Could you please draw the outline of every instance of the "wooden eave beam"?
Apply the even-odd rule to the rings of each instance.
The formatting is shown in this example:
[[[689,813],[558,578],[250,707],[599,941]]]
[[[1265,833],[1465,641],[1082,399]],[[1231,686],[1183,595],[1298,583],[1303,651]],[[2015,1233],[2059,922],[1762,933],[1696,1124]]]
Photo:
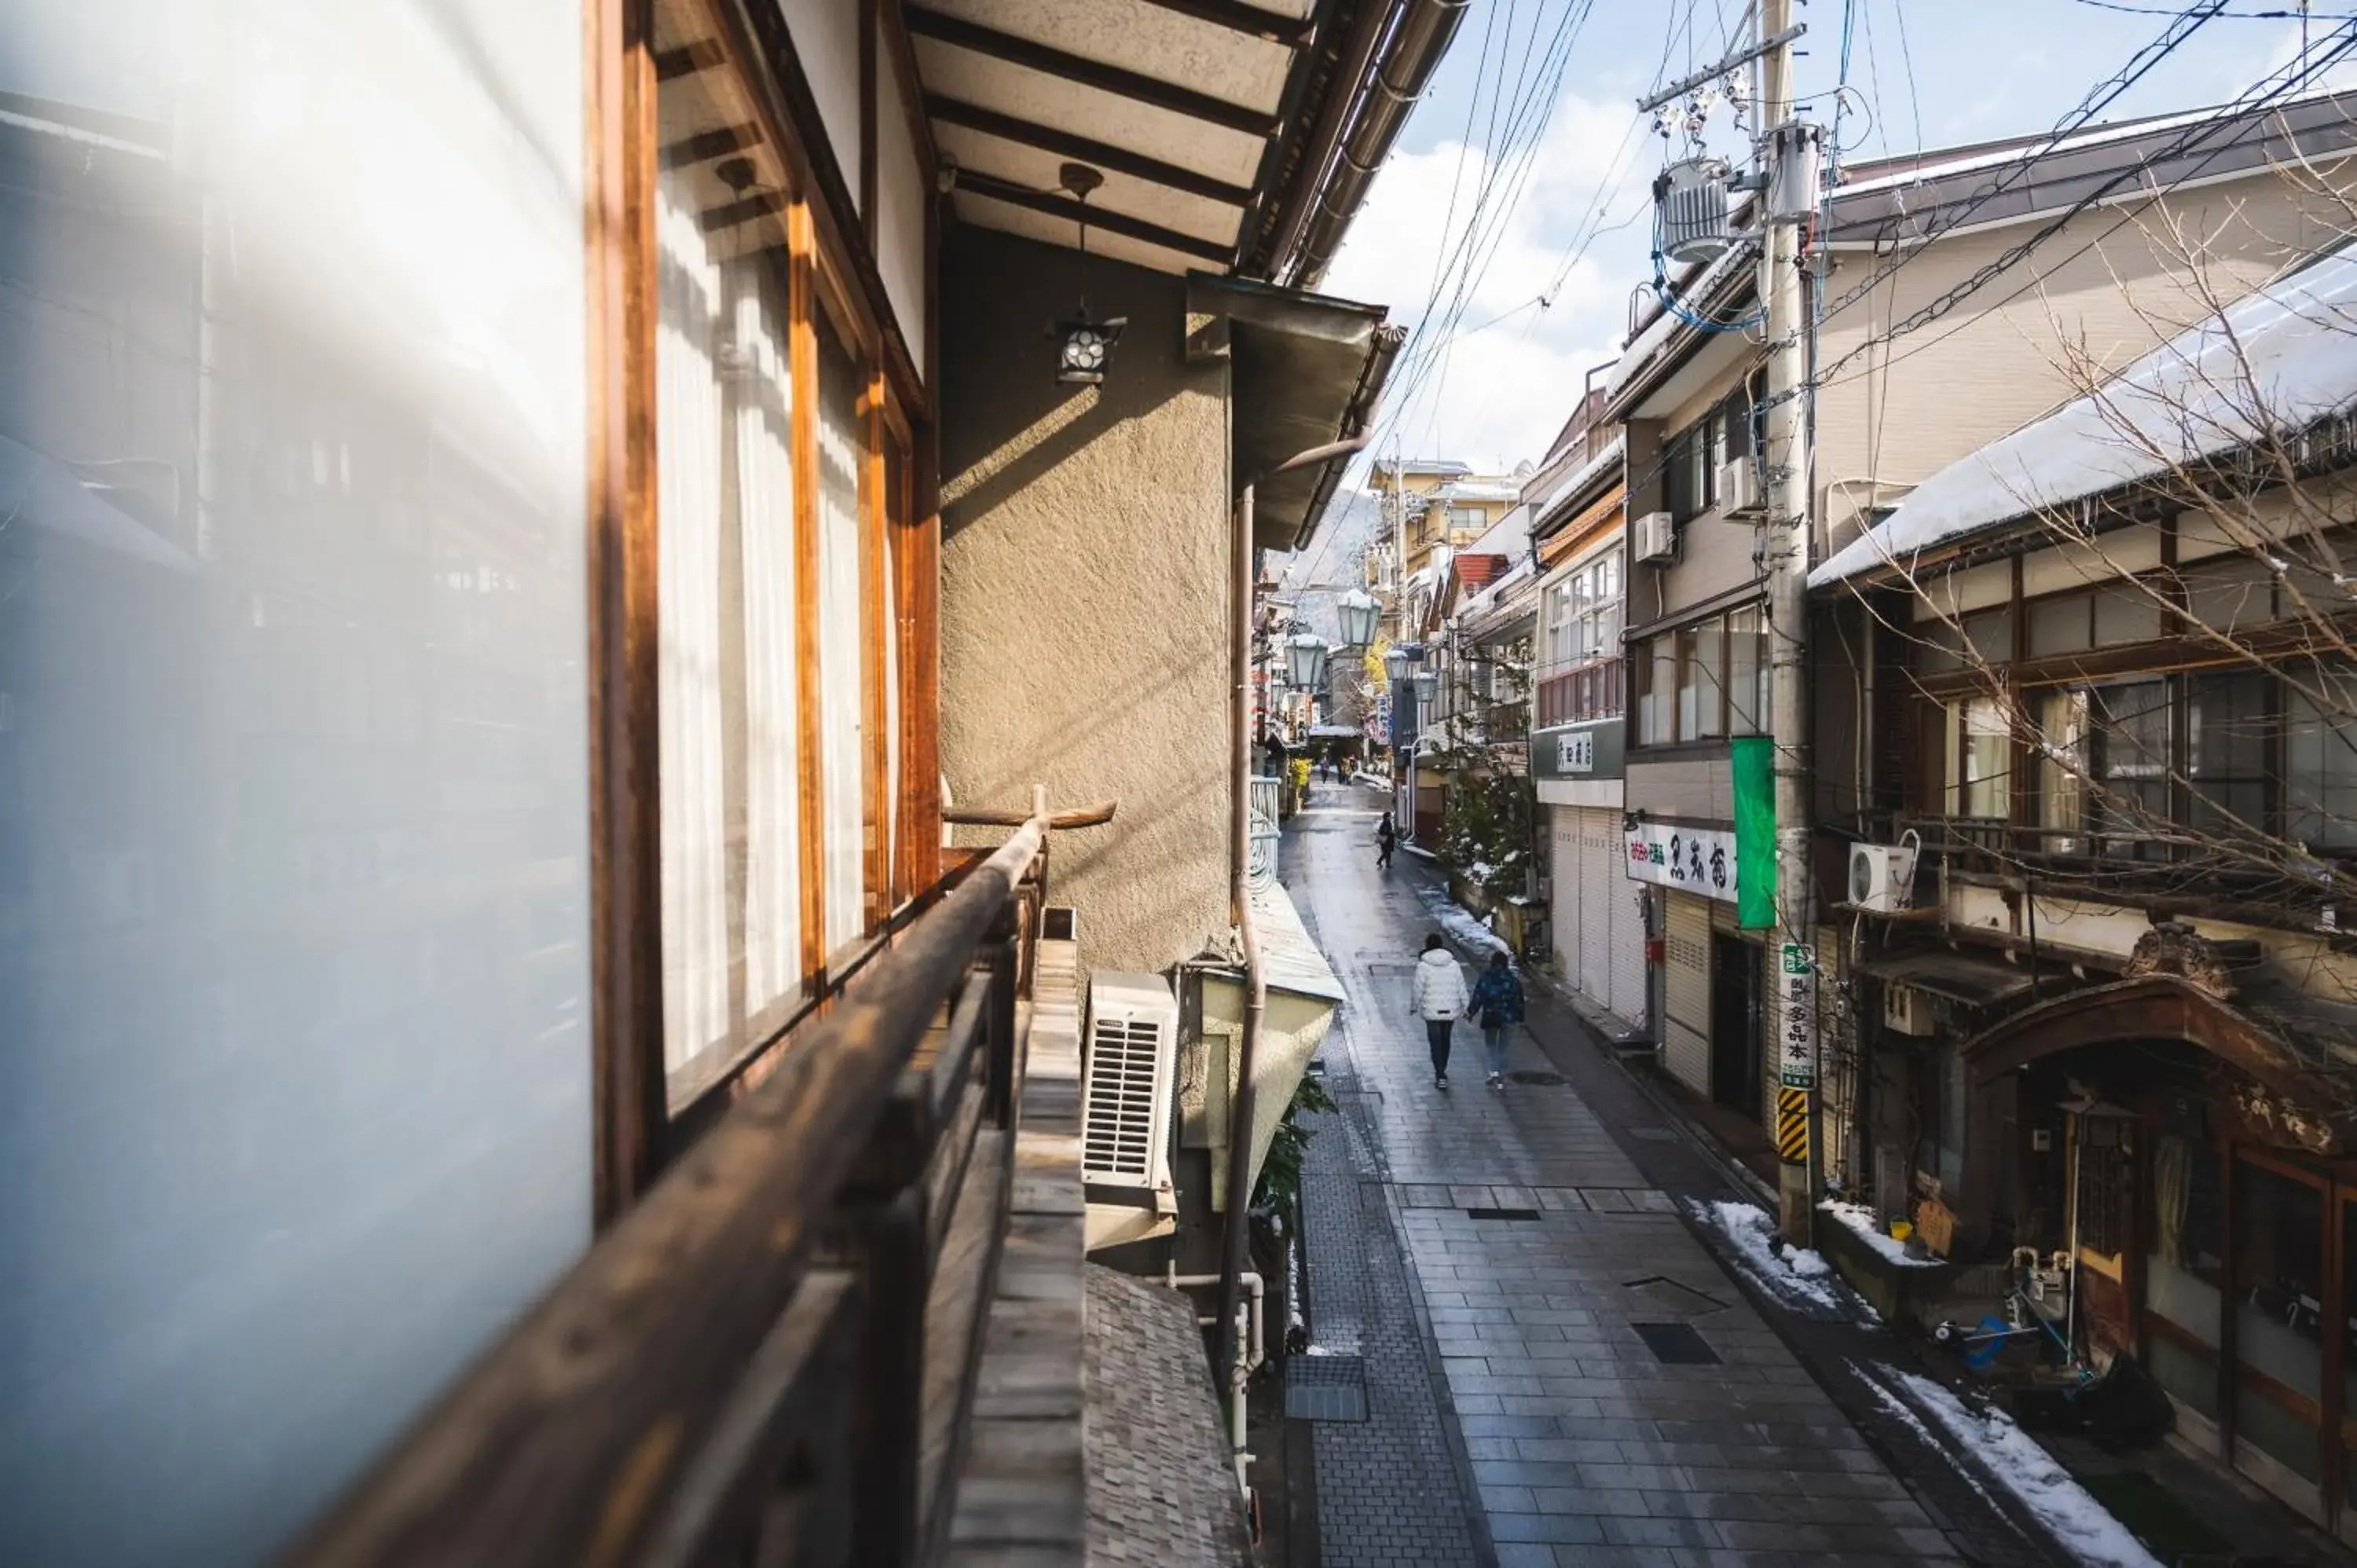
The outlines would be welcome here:
[[[726,57],[725,49],[718,40],[706,38],[673,49],[653,54],[654,71],[658,81],[669,81],[717,67],[725,63]]]
[[[1143,0],[1146,4],[1288,48],[1297,48],[1308,42],[1315,30],[1311,19],[1287,17],[1237,0]]]
[[[1039,191],[998,177],[963,169],[957,176],[957,189],[1059,218],[1099,231],[1117,233],[1225,267],[1230,258],[1232,243],[1204,239],[1108,209],[1083,205],[1069,197]]]
[[[909,5],[903,14],[912,35],[993,58],[1188,117],[1263,138],[1274,135],[1280,126],[1276,116],[1151,77],[938,12]]]
[[[1084,162],[1103,169],[1122,173],[1170,189],[1243,209],[1254,201],[1254,191],[1142,154],[938,94],[926,95],[926,112],[935,120]]]
[[[725,126],[692,134],[662,146],[659,154],[661,167],[671,170],[716,160],[756,147],[763,139],[759,126],[747,124]]]

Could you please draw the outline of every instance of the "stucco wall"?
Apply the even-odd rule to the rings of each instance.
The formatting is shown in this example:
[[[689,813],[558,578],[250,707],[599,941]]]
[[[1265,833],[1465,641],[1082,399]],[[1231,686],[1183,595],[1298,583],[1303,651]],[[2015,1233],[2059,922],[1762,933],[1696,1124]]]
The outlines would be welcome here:
[[[2078,217],[2025,260],[1943,318],[1864,353],[1860,346],[1964,282],[2035,231],[2035,225],[2009,225],[1952,236],[1913,256],[1862,297],[1829,314],[1821,329],[1819,361],[1829,370],[1847,359],[1819,392],[1818,514],[1834,549],[1852,539],[1877,479],[1886,505],[1949,462],[2046,413],[2080,392],[2072,358],[2115,370],[2346,231],[2345,205],[2299,190],[2291,178],[2270,171],[2132,207],[2100,207]],[[1842,251],[1827,284],[1828,301],[1842,302],[1891,257]]]
[[[1181,280],[1093,258],[1087,267],[1092,312],[1128,318],[1110,374],[1099,389],[1057,384],[1049,324],[1074,309],[1078,256],[1001,234],[955,229],[944,237],[941,278],[943,526],[941,725],[942,765],[955,801],[988,805],[1024,804],[1038,781],[1059,806],[1117,798],[1112,824],[1058,835],[1050,864],[1053,898],[1076,907],[1082,967],[1162,971],[1226,930],[1229,579],[1228,374],[1223,361],[1187,363]]]

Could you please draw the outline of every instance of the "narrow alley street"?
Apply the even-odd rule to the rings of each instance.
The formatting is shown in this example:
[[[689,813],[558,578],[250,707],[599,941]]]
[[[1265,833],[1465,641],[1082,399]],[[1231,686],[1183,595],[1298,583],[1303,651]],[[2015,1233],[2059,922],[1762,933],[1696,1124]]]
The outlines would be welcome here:
[[[1812,1357],[1757,1275],[1744,1281],[1705,1244],[1680,1206],[1750,1196],[1649,1106],[1634,1083],[1537,992],[1501,1090],[1484,1088],[1478,1028],[1460,1025],[1451,1090],[1437,1090],[1407,994],[1413,956],[1432,923],[1420,893],[1431,868],[1407,855],[1380,873],[1370,840],[1383,797],[1366,787],[1320,784],[1286,832],[1281,875],[1351,998],[1323,1053],[1325,1079],[1340,1113],[1317,1118],[1304,1187],[1309,1355],[1294,1363],[1315,1381],[1361,1388],[1365,1420],[1323,1420],[1315,1429],[1318,1530],[1327,1568],[1384,1564],[1832,1563],[2052,1562],[1936,1448],[1908,1455],[1909,1423],[1857,1423],[1820,1381],[1817,1365],[1879,1329],[1840,1320],[1804,1325],[1836,1342]]]

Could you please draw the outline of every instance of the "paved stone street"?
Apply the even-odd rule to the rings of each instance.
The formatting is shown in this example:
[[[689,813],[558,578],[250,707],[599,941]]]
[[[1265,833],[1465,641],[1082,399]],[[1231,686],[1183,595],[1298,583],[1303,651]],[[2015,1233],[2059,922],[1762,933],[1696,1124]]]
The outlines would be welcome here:
[[[1311,1337],[1321,1351],[1364,1358],[1367,1421],[1319,1423],[1315,1439],[1320,1535],[1328,1568],[1376,1564],[1840,1564],[1965,1560],[1707,1251],[1573,1084],[1563,1082],[1531,1036],[1518,1037],[1510,1069],[1556,1079],[1485,1089],[1478,1029],[1460,1026],[1449,1091],[1437,1090],[1408,997],[1410,965],[1429,923],[1411,885],[1421,873],[1403,857],[1387,877],[1376,870],[1370,834],[1383,799],[1366,789],[1322,785],[1286,835],[1284,880],[1351,997],[1323,1055],[1341,1116],[1321,1118],[1304,1187]]]

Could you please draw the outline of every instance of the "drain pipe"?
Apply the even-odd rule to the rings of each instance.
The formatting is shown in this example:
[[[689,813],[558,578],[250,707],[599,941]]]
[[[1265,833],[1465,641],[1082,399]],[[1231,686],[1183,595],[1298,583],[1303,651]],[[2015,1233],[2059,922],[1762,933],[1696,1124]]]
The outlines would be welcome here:
[[[1244,1012],[1237,1047],[1235,1084],[1230,1101],[1225,1235],[1217,1315],[1220,1336],[1214,1367],[1233,1369],[1238,1363],[1239,1293],[1247,1260],[1256,1056],[1266,998],[1266,976],[1248,892],[1251,691],[1250,677],[1254,553],[1253,542],[1255,487],[1260,480],[1357,453],[1373,438],[1370,420],[1357,435],[1300,452],[1244,485],[1235,511],[1232,540],[1232,671],[1235,685],[1231,765],[1234,796],[1231,817],[1230,888],[1232,916],[1238,929],[1245,977]],[[1235,1406],[1234,1442],[1240,1449],[1245,1437],[1241,1400]]]
[[[1245,1448],[1247,1389],[1251,1374],[1258,1369],[1265,1359],[1264,1327],[1265,1282],[1258,1271],[1246,1271],[1239,1281],[1249,1294],[1248,1326],[1229,1369],[1232,1461],[1240,1493],[1249,1492],[1248,1466],[1255,1455]],[[1178,1274],[1174,1261],[1166,1264],[1166,1283],[1174,1290],[1222,1283],[1222,1274]],[[1217,1320],[1213,1315],[1199,1315],[1197,1320],[1200,1326],[1212,1326]]]

